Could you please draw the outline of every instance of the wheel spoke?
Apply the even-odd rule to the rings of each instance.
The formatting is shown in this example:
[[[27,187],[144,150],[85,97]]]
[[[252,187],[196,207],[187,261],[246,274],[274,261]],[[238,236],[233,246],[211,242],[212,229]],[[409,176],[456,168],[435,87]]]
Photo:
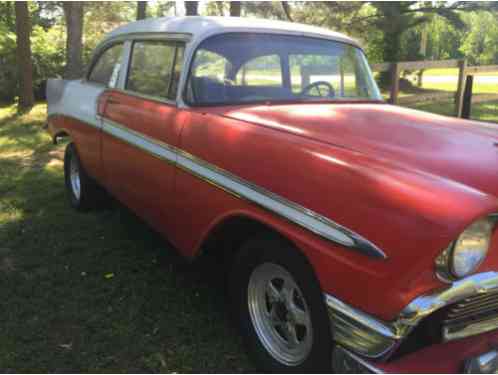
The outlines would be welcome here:
[[[294,322],[297,324],[308,327],[309,319],[308,314],[294,303],[292,303],[290,307],[289,311],[292,316]]]
[[[267,290],[267,294],[270,301],[270,304],[273,304],[282,300],[282,296],[280,292],[274,285],[271,281],[268,283]]]
[[[284,280],[284,283],[281,292],[281,294],[286,305],[288,309],[293,303],[294,286],[293,283],[287,280]]]
[[[281,323],[281,320],[278,318],[276,310],[277,308],[275,304],[272,304],[270,307],[268,314],[270,320],[274,325],[278,325],[276,324]]]
[[[289,322],[287,322],[286,327],[286,332],[288,341],[291,347],[294,347],[300,344],[299,339],[298,341],[295,325]]]

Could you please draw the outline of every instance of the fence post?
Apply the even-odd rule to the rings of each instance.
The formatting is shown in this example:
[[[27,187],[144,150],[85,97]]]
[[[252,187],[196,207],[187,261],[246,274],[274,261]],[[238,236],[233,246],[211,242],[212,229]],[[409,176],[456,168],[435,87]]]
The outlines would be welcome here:
[[[391,85],[390,98],[389,102],[392,104],[397,104],[398,99],[399,87],[399,83],[400,67],[398,63],[397,62],[391,64]]]
[[[464,92],[465,88],[465,78],[466,72],[465,72],[467,64],[465,60],[459,60],[458,63],[459,72],[458,79],[458,83],[457,90],[455,98],[455,113],[457,117],[462,117],[463,101]]]
[[[466,78],[465,88],[464,92],[462,110],[462,115],[461,117],[465,119],[470,119],[471,115],[472,94],[473,84],[473,75],[468,75]]]

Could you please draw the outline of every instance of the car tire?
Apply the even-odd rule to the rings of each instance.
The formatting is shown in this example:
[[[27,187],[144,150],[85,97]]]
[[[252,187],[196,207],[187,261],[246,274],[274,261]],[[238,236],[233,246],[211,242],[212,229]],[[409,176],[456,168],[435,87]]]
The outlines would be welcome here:
[[[107,197],[105,190],[100,187],[85,171],[79,157],[74,143],[69,143],[66,148],[64,159],[64,165],[65,185],[68,198],[72,207],[80,211],[85,211],[102,206]]]
[[[286,242],[271,235],[249,240],[243,244],[235,259],[230,275],[230,294],[234,316],[239,326],[250,355],[261,370],[273,373],[302,373],[309,372],[318,373],[331,371],[332,341],[330,323],[321,289],[312,269],[304,255]]]

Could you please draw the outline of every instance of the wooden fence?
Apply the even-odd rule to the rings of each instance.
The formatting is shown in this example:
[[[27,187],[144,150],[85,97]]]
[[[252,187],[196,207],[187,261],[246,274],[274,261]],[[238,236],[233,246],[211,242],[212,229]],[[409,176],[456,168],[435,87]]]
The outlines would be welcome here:
[[[458,117],[469,116],[471,104],[481,102],[498,100],[498,84],[496,94],[487,94],[472,96],[472,86],[473,78],[469,79],[467,78],[479,73],[498,72],[498,65],[482,66],[467,66],[466,60],[441,60],[439,61],[419,61],[388,63],[373,64],[371,69],[375,72],[390,72],[391,78],[391,84],[389,102],[393,104],[411,104],[424,101],[437,101],[446,100],[454,98],[455,104],[455,115]],[[399,95],[399,85],[401,73],[406,70],[414,71],[435,68],[458,68],[458,78],[456,92],[452,93],[437,92],[433,93],[421,94],[400,98]],[[468,106],[464,112],[464,106]],[[468,102],[463,102],[465,98]]]

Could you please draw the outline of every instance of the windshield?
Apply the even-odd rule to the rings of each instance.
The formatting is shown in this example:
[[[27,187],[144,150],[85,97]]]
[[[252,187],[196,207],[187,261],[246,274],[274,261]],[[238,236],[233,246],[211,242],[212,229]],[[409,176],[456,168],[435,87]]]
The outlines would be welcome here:
[[[192,105],[239,104],[257,102],[354,100],[382,100],[363,53],[359,48],[343,43],[323,39],[295,36],[241,33],[230,33],[212,37],[201,43],[194,56],[185,94],[186,101]]]

